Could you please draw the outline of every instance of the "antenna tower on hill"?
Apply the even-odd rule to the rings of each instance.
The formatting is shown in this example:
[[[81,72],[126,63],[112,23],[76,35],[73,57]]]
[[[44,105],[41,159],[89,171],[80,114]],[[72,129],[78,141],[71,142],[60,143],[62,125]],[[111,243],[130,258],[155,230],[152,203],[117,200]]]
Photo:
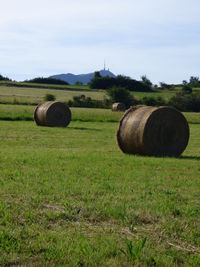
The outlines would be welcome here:
[[[104,58],[104,71],[106,71],[106,62]],[[109,67],[107,70],[109,71]]]

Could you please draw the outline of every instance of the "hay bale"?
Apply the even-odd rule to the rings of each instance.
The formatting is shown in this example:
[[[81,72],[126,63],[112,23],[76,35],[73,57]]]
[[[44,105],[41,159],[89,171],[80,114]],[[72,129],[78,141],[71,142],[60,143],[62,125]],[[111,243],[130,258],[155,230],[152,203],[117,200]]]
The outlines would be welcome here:
[[[152,156],[163,156],[176,157],[180,156],[185,149],[188,143],[189,139],[189,127],[187,122],[184,116],[179,111],[174,108],[170,107],[159,107],[139,106],[129,108],[120,121],[119,126],[117,133],[117,141],[120,148],[124,153],[145,155]]]
[[[34,115],[34,119],[37,125],[55,127],[53,126],[61,127],[65,127],[70,123],[71,119],[71,112],[68,106],[64,103],[56,101],[49,101],[38,105],[35,110]]]
[[[125,111],[126,110],[126,106],[122,103],[118,102],[119,103],[114,103],[112,106],[112,111]]]

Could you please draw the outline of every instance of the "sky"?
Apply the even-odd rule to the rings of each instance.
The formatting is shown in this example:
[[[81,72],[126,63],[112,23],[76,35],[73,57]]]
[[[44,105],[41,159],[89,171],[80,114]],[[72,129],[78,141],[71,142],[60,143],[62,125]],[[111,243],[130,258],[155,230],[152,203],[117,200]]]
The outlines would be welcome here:
[[[138,80],[145,74],[154,84],[161,82],[172,83],[180,83],[184,80],[188,80],[190,76],[200,76],[200,13],[200,0],[89,0],[36,0],[32,1],[22,0],[0,0],[1,7],[0,28],[0,74],[19,81],[36,77],[47,77],[54,74],[69,73],[79,74],[92,72],[102,69],[106,60],[106,67],[116,75],[121,74]]]

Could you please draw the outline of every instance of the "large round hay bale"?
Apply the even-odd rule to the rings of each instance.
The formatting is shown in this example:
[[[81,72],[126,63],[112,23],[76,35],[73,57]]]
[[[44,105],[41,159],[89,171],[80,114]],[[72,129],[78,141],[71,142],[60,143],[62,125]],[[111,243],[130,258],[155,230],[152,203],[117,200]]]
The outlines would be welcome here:
[[[113,103],[112,107],[112,111],[125,111],[126,110],[126,106],[122,103],[118,102],[119,103]]]
[[[45,126],[49,126],[54,127],[54,126],[59,127],[65,127],[70,123],[71,119],[71,112],[68,106],[64,103],[56,101],[49,101],[38,105],[35,110],[34,115],[34,119],[37,125]]]
[[[176,157],[180,156],[185,149],[188,143],[189,139],[189,127],[187,122],[184,116],[179,111],[172,107],[159,107],[139,106],[131,107],[124,115],[121,119],[117,133],[117,141],[120,148],[124,153],[133,154],[147,155],[152,156],[163,156]]]

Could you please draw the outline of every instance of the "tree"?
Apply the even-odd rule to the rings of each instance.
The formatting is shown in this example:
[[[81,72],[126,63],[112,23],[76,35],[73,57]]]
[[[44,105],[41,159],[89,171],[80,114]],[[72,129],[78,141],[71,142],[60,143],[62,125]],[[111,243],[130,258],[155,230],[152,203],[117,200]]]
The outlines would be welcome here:
[[[151,91],[151,88],[140,81],[137,81],[126,76],[119,75],[114,78],[115,77],[107,77],[109,76],[103,77],[95,77],[91,80],[90,84],[90,88],[95,89],[110,89],[114,86],[118,87],[122,87],[128,90],[132,91],[136,91],[147,92]]]
[[[183,86],[188,85],[188,82],[185,80],[182,81]]]
[[[151,81],[148,79],[146,75],[142,75],[144,76],[141,76],[142,83],[149,87],[150,88],[152,88],[152,84],[153,85]]]
[[[99,71],[95,71],[94,74],[94,79],[99,78],[101,78],[102,77]]]
[[[173,86],[164,82],[161,82],[159,83],[161,88],[163,89],[167,89],[168,90],[172,89]]]
[[[200,86],[200,82],[199,77],[191,76],[189,82],[190,86],[195,87],[196,87]]]
[[[0,81],[10,81],[12,80],[7,77],[5,77],[0,74]]]
[[[129,91],[124,88],[118,87],[114,87],[109,90],[107,90],[107,94],[108,94],[110,98],[113,103],[116,102],[120,102],[124,104],[127,108],[131,106],[129,105],[136,104],[137,102],[136,98],[135,100],[134,98]]]

